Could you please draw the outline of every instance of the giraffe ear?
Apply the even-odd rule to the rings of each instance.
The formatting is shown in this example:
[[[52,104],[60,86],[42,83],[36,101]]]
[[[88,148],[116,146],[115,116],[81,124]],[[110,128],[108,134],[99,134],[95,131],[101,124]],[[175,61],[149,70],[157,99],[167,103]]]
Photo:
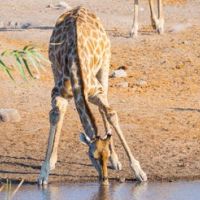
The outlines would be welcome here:
[[[80,133],[80,141],[84,144],[88,145],[88,147],[91,143],[92,142],[90,138],[84,133]]]
[[[105,136],[101,138],[103,140],[110,141],[112,134],[110,133],[105,134],[107,135],[103,135]]]

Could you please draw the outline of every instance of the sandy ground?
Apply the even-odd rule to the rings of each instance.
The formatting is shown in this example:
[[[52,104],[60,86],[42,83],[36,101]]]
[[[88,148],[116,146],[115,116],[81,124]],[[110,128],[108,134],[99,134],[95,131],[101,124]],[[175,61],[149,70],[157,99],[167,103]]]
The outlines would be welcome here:
[[[200,4],[198,0],[190,0],[190,4],[185,1],[168,1],[165,6],[166,32],[163,36],[156,35],[149,25],[149,13],[146,1],[141,1],[140,18],[140,36],[136,39],[132,39],[127,36],[132,22],[132,7],[133,1],[129,0],[122,2],[118,0],[89,0],[85,1],[77,0],[70,0],[68,5],[75,6],[81,4],[95,11],[102,20],[111,39],[112,45],[112,51],[111,72],[122,65],[127,67],[128,78],[110,78],[109,101],[118,112],[122,128],[133,153],[140,162],[150,180],[200,179],[200,173],[200,69]],[[15,108],[19,110],[22,120],[18,123],[0,123],[0,178],[11,178],[16,180],[22,178],[30,182],[35,182],[38,176],[41,164],[44,158],[47,144],[48,132],[48,113],[50,109],[50,94],[53,83],[50,66],[46,66],[46,71],[39,80],[22,81],[16,73],[16,84],[8,79],[4,74],[0,72],[0,108]],[[0,51],[11,48],[19,48],[30,43],[35,44],[46,56],[49,37],[56,19],[63,11],[47,8],[49,1],[26,1],[9,0],[0,2],[1,10],[0,21],[7,23],[8,21],[29,22],[35,27],[27,30],[0,30]],[[74,104],[71,101],[66,114],[60,142],[58,162],[55,170],[51,172],[50,181],[90,181],[97,180],[97,175],[86,154],[87,147],[79,143],[79,133],[82,129]],[[135,177],[130,169],[126,155],[116,135],[114,133],[116,150],[124,168],[120,172],[109,170],[109,177],[116,179],[122,177],[131,180]],[[92,107],[97,117],[99,129],[102,130],[102,122],[96,108]],[[128,87],[119,86],[124,82],[128,82]],[[141,82],[146,83],[141,86]]]

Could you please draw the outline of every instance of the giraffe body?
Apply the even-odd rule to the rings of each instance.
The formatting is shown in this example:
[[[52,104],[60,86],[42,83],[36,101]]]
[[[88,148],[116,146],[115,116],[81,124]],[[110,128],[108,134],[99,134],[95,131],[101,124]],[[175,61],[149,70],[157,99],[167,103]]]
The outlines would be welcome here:
[[[49,54],[49,58],[52,63],[53,73],[54,71],[55,86],[52,93],[53,101],[56,96],[70,97],[74,96],[75,102],[79,113],[81,113],[80,117],[85,130],[90,137],[93,137],[97,130],[95,122],[88,106],[87,105],[88,98],[94,96],[103,90],[102,86],[97,79],[98,73],[101,73],[102,68],[108,68],[104,70],[109,70],[110,52],[110,42],[107,37],[102,25],[97,17],[84,8],[78,7],[71,11],[67,12],[59,17],[50,40]]]
[[[52,109],[49,116],[50,122],[50,129],[47,150],[45,160],[42,166],[39,178],[38,180],[39,184],[46,184],[47,183],[50,170],[54,168],[57,160],[57,149],[65,112],[69,99],[74,97],[75,104],[85,133],[91,140],[98,137],[98,132],[94,117],[89,107],[88,102],[90,102],[97,105],[104,121],[105,131],[109,134],[111,130],[110,125],[112,126],[118,135],[124,147],[136,176],[141,181],[146,181],[146,175],[142,170],[137,160],[133,157],[120,128],[117,114],[110,106],[107,99],[108,83],[108,77],[110,61],[110,42],[100,21],[93,13],[82,7],[78,7],[61,15],[57,21],[50,40],[49,53],[49,58],[52,64],[52,69],[54,76],[55,85],[52,91]],[[106,160],[109,158],[114,169],[121,169],[121,164],[115,151],[112,138],[109,141],[109,151],[103,151],[100,157],[95,157],[94,152],[100,152],[99,148],[102,145],[93,145],[98,151],[93,148],[89,148],[89,156],[99,175],[104,181],[104,174],[107,174],[107,166],[105,167]],[[102,154],[105,158],[105,162],[101,162]],[[107,142],[107,140],[101,140],[101,142]]]

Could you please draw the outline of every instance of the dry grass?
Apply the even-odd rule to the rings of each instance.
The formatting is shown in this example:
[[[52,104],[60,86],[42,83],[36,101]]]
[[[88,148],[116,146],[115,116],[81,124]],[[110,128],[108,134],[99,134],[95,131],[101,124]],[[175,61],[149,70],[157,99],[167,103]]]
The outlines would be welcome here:
[[[12,193],[12,181],[8,179],[7,179],[6,183],[1,186],[0,188],[0,192],[2,192],[4,189],[5,187],[5,200],[12,200],[16,194],[18,192],[24,181],[24,179],[22,179],[15,189],[14,189]]]
[[[165,0],[163,1],[165,5],[170,5],[179,4],[183,4],[187,3],[187,0]]]

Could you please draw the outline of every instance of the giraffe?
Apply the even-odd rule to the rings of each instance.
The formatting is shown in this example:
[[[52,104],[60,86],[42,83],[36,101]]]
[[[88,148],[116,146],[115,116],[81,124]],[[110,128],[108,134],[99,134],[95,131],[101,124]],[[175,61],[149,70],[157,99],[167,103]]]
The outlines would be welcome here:
[[[42,165],[38,181],[40,185],[48,183],[48,178],[50,170],[54,169],[57,161],[57,150],[62,126],[69,99],[74,98],[75,105],[77,110],[85,133],[91,141],[99,135],[94,115],[93,115],[89,106],[89,102],[97,106],[102,117],[106,133],[111,133],[111,126],[113,128],[119,137],[129,159],[130,165],[134,172],[136,177],[140,181],[146,181],[147,177],[145,173],[142,169],[138,161],[134,158],[121,130],[117,113],[109,104],[107,99],[108,87],[108,78],[110,62],[110,42],[102,25],[99,18],[94,15],[91,11],[83,7],[77,7],[65,13],[59,17],[57,21],[50,39],[49,50],[49,58],[52,64],[52,68],[55,84],[52,90],[51,99],[52,108],[49,114],[50,128],[49,133],[48,144],[45,159]],[[121,164],[115,151],[112,136],[109,143],[110,149],[110,159],[113,169],[120,170],[121,168]],[[103,166],[99,159],[95,159],[91,148],[89,148],[89,157],[100,175],[102,173],[98,170]]]
[[[163,34],[164,32],[164,19],[163,8],[163,4],[162,0],[156,0],[157,1],[158,13],[158,17],[156,16],[155,11],[155,0],[147,0],[149,1],[150,12],[151,14],[151,22],[153,27],[159,34]],[[138,20],[139,4],[139,0],[134,0],[134,15],[132,27],[130,34],[131,37],[139,35],[138,34]]]

